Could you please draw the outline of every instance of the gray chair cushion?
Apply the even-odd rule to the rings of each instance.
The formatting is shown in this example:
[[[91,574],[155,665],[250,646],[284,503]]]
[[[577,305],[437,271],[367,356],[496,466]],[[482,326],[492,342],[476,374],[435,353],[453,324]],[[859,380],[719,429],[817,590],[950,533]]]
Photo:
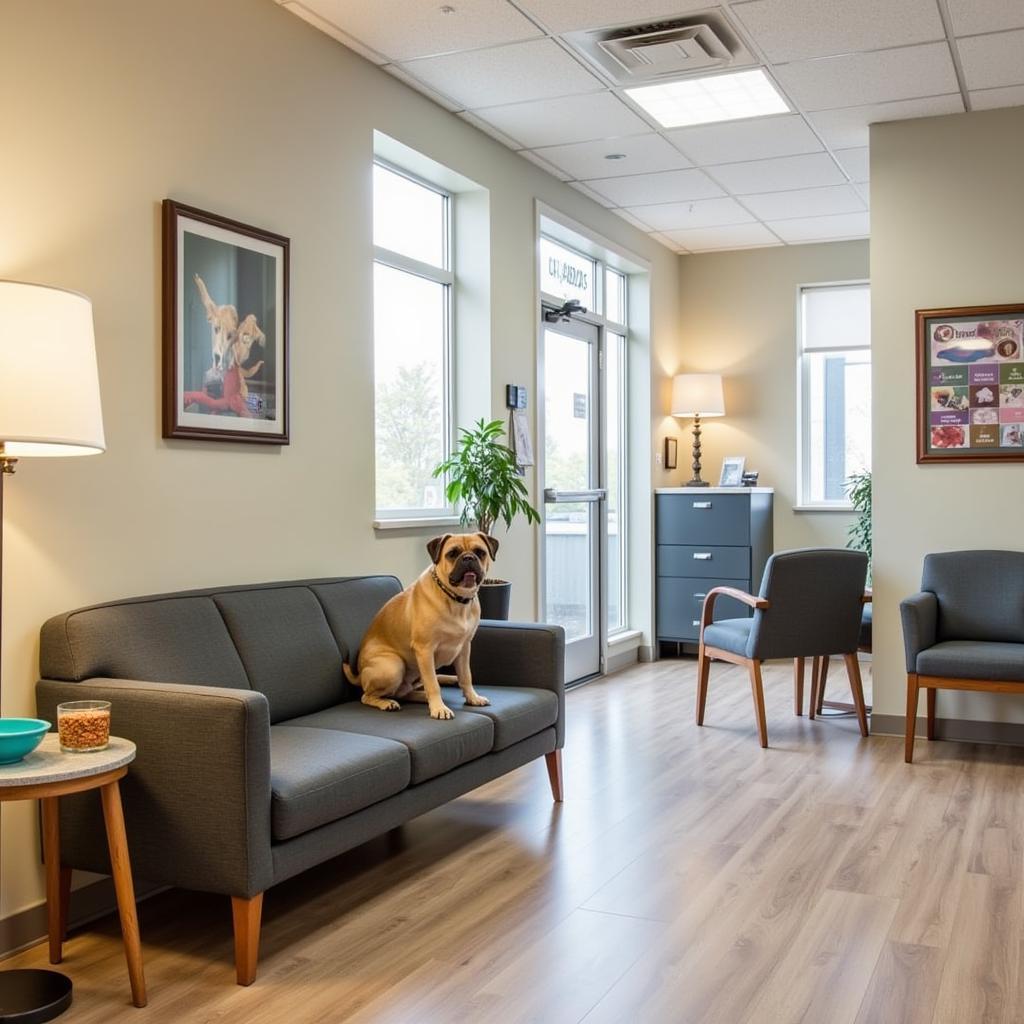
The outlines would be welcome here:
[[[943,641],[917,654],[917,672],[921,675],[957,678],[1021,682],[1024,686],[1024,643],[979,642],[965,641]]]
[[[453,700],[455,718],[451,720],[435,720],[430,718],[426,704],[405,704],[398,712],[385,712],[353,701],[289,721],[289,726],[334,730],[389,739],[407,746],[411,762],[411,784],[419,784],[490,752],[494,745],[494,725],[486,716],[469,713]]]
[[[271,829],[274,841],[286,840],[374,804],[404,790],[410,782],[411,766],[407,748],[400,743],[372,737],[282,724],[270,727]]]
[[[746,657],[753,620],[749,618],[741,619],[725,619],[715,622],[707,627],[703,632],[704,643],[708,646],[715,647]]]
[[[938,601],[937,637],[939,641],[963,640],[1014,643],[1024,642],[1024,552],[979,550],[931,554],[925,557],[921,589],[935,594]]]
[[[447,704],[470,713],[483,715],[492,721],[494,728],[494,750],[502,750],[555,724],[558,714],[558,696],[550,691],[525,687],[477,687],[478,692],[490,700],[490,705],[482,707],[467,707],[462,704],[461,692],[456,699],[447,687],[443,690]]]
[[[215,599],[245,667],[251,686],[267,696],[272,724],[333,706],[345,697],[340,652],[317,597],[308,587],[279,587],[220,593]]]

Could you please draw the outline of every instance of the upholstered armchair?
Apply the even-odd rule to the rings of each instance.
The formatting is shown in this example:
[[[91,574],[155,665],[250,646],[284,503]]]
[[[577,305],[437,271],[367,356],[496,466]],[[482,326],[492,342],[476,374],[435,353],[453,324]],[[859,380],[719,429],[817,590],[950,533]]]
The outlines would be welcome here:
[[[804,549],[777,553],[769,557],[757,597],[729,587],[713,587],[705,597],[700,631],[696,722],[703,726],[711,660],[722,660],[747,667],[749,673],[760,744],[767,748],[767,730],[760,663],[770,659],[794,659],[797,676],[797,714],[801,713],[803,660],[837,653],[845,658],[861,733],[868,736],[866,712],[857,657],[868,557],[862,552],[839,549]],[[715,600],[721,595],[732,597],[753,609],[752,617],[713,621]]]
[[[927,696],[926,736],[935,739],[936,690],[947,689],[1024,694],[1024,552],[982,550],[929,554],[924,561],[921,591],[901,602],[907,676],[905,761],[912,762],[920,689],[925,689]]]

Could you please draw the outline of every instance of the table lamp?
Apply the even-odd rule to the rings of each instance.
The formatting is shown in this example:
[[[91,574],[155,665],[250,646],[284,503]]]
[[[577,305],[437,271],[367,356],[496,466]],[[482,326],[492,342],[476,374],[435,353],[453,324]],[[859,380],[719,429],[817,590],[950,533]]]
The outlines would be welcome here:
[[[3,486],[20,458],[98,454],[105,450],[91,305],[81,294],[42,285],[0,280],[0,596],[2,587]],[[71,1005],[72,981],[58,972],[41,970],[0,970],[0,1020],[41,1022],[51,1020]]]
[[[677,374],[673,380],[671,415],[679,417],[693,417],[693,478],[685,485],[691,487],[705,487],[710,485],[701,479],[701,416],[723,416],[725,412],[721,375],[709,373]]]

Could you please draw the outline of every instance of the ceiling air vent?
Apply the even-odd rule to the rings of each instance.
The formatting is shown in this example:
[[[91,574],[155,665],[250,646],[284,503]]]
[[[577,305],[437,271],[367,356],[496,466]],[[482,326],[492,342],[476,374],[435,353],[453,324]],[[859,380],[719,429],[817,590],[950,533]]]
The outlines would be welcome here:
[[[756,63],[753,57],[720,13],[710,12],[703,14],[639,25],[570,33],[565,36],[566,41],[617,84],[625,86],[667,78],[679,78],[691,74],[702,74]]]

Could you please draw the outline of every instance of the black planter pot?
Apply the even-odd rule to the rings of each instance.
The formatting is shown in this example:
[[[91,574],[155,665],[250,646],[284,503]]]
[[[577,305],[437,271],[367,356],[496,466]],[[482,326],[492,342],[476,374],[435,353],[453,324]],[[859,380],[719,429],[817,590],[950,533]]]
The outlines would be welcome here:
[[[478,591],[482,618],[507,621],[509,617],[511,590],[511,583],[506,581],[485,581]]]

